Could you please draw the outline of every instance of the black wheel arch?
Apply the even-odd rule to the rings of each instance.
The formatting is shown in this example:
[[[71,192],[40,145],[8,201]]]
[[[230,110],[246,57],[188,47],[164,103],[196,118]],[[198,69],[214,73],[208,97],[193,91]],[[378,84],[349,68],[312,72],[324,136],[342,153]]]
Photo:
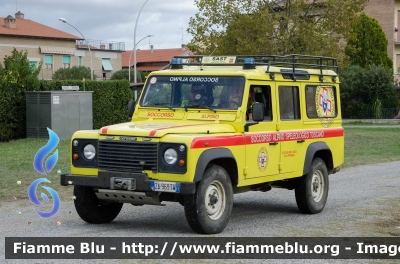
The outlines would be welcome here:
[[[230,150],[226,148],[215,148],[211,149],[206,149],[200,156],[197,162],[195,174],[193,182],[199,182],[203,177],[205,170],[212,164],[218,165],[224,168],[228,173],[230,177],[232,182],[232,186],[236,186],[238,181],[238,173],[237,164],[234,156]]]
[[[314,142],[309,145],[307,149],[304,164],[303,171],[303,175],[305,175],[309,172],[312,162],[316,156],[322,159],[325,163],[329,172],[331,172],[333,168],[333,162],[332,153],[328,145],[324,142]]]

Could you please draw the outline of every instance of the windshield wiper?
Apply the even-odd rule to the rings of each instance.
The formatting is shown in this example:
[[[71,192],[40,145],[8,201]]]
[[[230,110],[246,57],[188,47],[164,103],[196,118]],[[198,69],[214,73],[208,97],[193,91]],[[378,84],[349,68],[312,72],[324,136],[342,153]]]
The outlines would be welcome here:
[[[203,108],[208,109],[214,112],[215,114],[217,111],[215,109],[209,106],[205,105],[201,105],[200,107],[199,105],[199,108]]]
[[[184,106],[185,112],[189,111],[188,110],[188,108],[192,108],[207,109],[213,111],[215,114],[216,112],[216,110],[206,105],[193,105],[191,106]]]
[[[199,108],[199,105],[185,105],[184,108],[186,113],[188,110],[188,108]]]
[[[176,110],[168,105],[169,104],[163,103],[158,103],[153,105],[154,106],[162,106],[170,109],[171,110],[175,111]]]

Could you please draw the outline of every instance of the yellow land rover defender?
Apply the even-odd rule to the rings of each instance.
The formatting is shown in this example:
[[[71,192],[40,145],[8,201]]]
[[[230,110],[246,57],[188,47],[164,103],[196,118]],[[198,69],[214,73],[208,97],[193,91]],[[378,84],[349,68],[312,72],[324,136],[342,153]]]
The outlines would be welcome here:
[[[152,72],[148,77],[140,97],[136,102],[130,101],[128,107],[130,122],[107,126],[95,131],[76,131],[71,140],[71,174],[62,174],[61,185],[74,185],[75,206],[78,214],[85,221],[91,223],[108,223],[117,217],[124,203],[136,205],[163,205],[163,201],[178,202],[183,205],[188,224],[195,232],[207,234],[219,233],[226,227],[232,211],[233,194],[248,191],[267,191],[274,187],[294,190],[298,208],[304,213],[312,214],[321,212],[326,204],[329,186],[328,175],[337,172],[344,161],[344,131],[341,118],[339,88],[336,58],[302,55],[258,55],[254,56],[179,56],[173,58],[167,70]]]

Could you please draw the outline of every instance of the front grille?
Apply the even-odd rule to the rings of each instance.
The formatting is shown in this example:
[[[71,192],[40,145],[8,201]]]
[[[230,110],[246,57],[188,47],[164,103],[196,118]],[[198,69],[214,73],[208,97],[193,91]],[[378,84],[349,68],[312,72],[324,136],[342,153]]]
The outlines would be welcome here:
[[[157,167],[157,143],[128,142],[116,141],[99,141],[98,156],[98,165],[99,169],[115,171],[125,171],[140,172],[144,170],[151,170],[155,171]]]

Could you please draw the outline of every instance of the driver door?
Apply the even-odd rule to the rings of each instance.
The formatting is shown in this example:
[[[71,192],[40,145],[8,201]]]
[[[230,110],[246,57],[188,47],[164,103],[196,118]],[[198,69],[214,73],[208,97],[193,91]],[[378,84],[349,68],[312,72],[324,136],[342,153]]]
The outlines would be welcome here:
[[[245,161],[245,165],[246,179],[248,179],[275,175],[279,174],[280,145],[279,138],[279,134],[276,129],[276,115],[275,111],[276,107],[275,100],[270,100],[276,97],[273,83],[268,85],[264,82],[250,84],[250,89],[254,91],[255,93],[256,102],[261,103],[265,103],[265,113],[264,120],[255,125],[249,126],[247,132],[245,132],[246,145],[245,150],[246,154]],[[259,101],[265,101],[263,102],[257,102]]]

